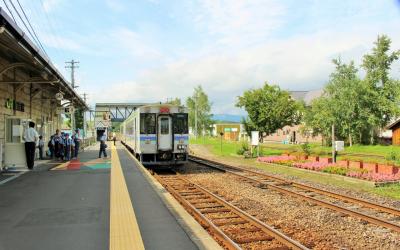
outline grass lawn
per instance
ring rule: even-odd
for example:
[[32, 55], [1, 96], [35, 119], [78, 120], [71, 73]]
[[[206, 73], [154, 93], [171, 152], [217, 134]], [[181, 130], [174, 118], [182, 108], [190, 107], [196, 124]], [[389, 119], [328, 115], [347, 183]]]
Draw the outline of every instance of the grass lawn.
[[[234, 142], [222, 140], [222, 151], [221, 148], [221, 142], [219, 138], [211, 138], [205, 137], [196, 139], [192, 138], [190, 140], [190, 144], [198, 144], [206, 146], [210, 152], [219, 158], [229, 162], [251, 166], [262, 169], [268, 173], [274, 173], [297, 177], [306, 180], [317, 183], [326, 184], [349, 189], [371, 193], [400, 200], [400, 184], [396, 184], [380, 187], [375, 187], [369, 182], [364, 181], [351, 178], [344, 178], [343, 176], [337, 175], [322, 174], [318, 172], [312, 172], [290, 167], [273, 164], [258, 163], [254, 158], [252, 159], [245, 159], [237, 155], [236, 152], [241, 146], [241, 142]], [[389, 150], [393, 149], [400, 150], [400, 147], [386, 146], [353, 146], [352, 150], [345, 151], [347, 152], [379, 154], [383, 155]], [[262, 155], [279, 155], [285, 151], [290, 147], [297, 147], [299, 152], [301, 148], [297, 145], [272, 144], [274, 147], [269, 147], [271, 144], [262, 145]], [[361, 158], [365, 160], [367, 157]], [[314, 144], [313, 147], [317, 148]]]

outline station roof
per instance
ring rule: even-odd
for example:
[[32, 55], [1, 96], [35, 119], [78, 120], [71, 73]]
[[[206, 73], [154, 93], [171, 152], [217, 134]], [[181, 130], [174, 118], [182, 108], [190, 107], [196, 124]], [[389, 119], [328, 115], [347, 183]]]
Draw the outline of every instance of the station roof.
[[80, 107], [85, 109], [89, 109], [88, 105], [85, 102], [66, 80], [49, 59], [30, 39], [17, 25], [5, 11], [3, 8], [0, 8], [0, 56], [4, 58], [11, 63], [0, 69], [0, 75], [11, 69], [17, 68], [27, 74], [30, 78], [25, 80], [5, 79], [3, 78], [0, 83], [19, 84], [32, 83], [40, 89], [50, 90], [52, 94], [63, 92], [63, 98], [73, 102], [74, 106]]
[[303, 91], [289, 91], [290, 95], [294, 100], [299, 101], [304, 101], [306, 105], [310, 105], [313, 100], [321, 96], [322, 96], [323, 92], [322, 88], [317, 90]]

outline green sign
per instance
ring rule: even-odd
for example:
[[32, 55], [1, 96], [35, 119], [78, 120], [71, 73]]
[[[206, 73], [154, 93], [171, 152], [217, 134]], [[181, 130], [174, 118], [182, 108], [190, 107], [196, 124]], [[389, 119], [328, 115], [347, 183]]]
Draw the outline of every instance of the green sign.
[[24, 103], [20, 102], [18, 102], [10, 98], [8, 98], [7, 100], [6, 98], [5, 107], [8, 109], [12, 109], [18, 111], [24, 112]]
[[231, 132], [231, 128], [224, 128], [224, 131], [227, 132]]

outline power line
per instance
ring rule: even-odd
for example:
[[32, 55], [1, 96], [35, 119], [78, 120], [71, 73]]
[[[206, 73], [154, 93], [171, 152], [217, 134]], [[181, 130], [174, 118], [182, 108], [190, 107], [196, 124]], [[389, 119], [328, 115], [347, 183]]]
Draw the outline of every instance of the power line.
[[39, 45], [42, 49], [44, 53], [48, 56], [37, 35], [34, 28], [32, 26], [22, 6], [19, 1], [20, 0], [17, 0], [17, 2], [19, 6], [22, 11], [24, 16], [28, 23], [30, 28], [32, 29], [33, 33], [39, 44]]
[[15, 23], [17, 23], [12, 13], [5, 0], [3, 0], [3, 1], [11, 16]]

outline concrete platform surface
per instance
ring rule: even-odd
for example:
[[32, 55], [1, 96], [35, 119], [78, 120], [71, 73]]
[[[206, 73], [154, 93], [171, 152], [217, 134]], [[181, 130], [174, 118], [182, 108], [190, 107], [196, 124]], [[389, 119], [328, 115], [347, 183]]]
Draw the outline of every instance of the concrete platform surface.
[[[48, 171], [46, 167], [39, 168], [34, 171], [30, 171], [0, 186], [0, 250], [18, 250], [89, 249], [110, 249], [110, 193], [111, 153], [108, 147], [107, 153], [109, 158], [103, 159], [98, 159], [98, 150], [96, 146], [80, 154], [79, 160], [57, 165], [57, 170]], [[122, 147], [118, 147], [118, 155], [123, 174], [140, 231], [144, 245], [146, 249], [198, 249], [161, 200], [139, 170], [134, 166], [134, 162]]]

